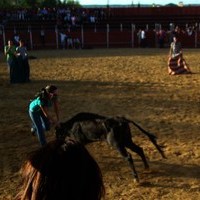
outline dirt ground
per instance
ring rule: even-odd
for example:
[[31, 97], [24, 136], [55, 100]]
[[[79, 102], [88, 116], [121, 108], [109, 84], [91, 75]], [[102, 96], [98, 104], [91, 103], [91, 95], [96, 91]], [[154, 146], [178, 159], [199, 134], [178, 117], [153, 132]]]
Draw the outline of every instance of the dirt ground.
[[[38, 139], [30, 134], [30, 121], [28, 115], [27, 107], [29, 100], [39, 89], [48, 84], [56, 84], [59, 89], [59, 94], [61, 121], [65, 121], [77, 113], [83, 111], [96, 113], [109, 116], [118, 115], [124, 115], [141, 125], [144, 129], [153, 133], [158, 137], [158, 143], [164, 145], [167, 158], [163, 160], [148, 139], [137, 128], [131, 127], [134, 136], [133, 140], [143, 148], [148, 159], [150, 167], [150, 171], [145, 171], [141, 160], [136, 154], [132, 152], [140, 180], [140, 184], [134, 184], [130, 169], [127, 164], [115, 150], [108, 146], [106, 142], [99, 142], [88, 145], [88, 149], [99, 164], [102, 172], [106, 189], [105, 200], [195, 200], [200, 199], [200, 94], [200, 51], [196, 49], [184, 49], [184, 55], [194, 73], [190, 75], [169, 76], [167, 72], [167, 59], [168, 49], [92, 49], [88, 50], [62, 50], [40, 51], [31, 51], [30, 55], [38, 57], [30, 61], [31, 71], [31, 83], [10, 85], [4, 56], [0, 54], [0, 164], [0, 199], [5, 200], [13, 199], [18, 190], [21, 178], [19, 172], [20, 167], [27, 153], [39, 147]], [[55, 139], [53, 128], [47, 135], [48, 141]]]

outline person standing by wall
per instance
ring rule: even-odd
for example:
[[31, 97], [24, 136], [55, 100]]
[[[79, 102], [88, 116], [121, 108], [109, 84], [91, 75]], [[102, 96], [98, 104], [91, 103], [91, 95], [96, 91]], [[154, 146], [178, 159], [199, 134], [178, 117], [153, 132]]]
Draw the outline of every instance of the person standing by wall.
[[[46, 144], [47, 142], [46, 143], [45, 131], [51, 130], [50, 129], [51, 125], [57, 125], [59, 122], [59, 113], [58, 102], [57, 87], [53, 85], [47, 85], [46, 87], [41, 89], [41, 90], [31, 102], [30, 101], [29, 108], [29, 115], [31, 119], [32, 123], [32, 127], [31, 130], [32, 134], [36, 133], [40, 143], [42, 146]], [[56, 119], [55, 120], [49, 112], [49, 108], [53, 106], [56, 115]]]
[[18, 33], [15, 33], [13, 39], [14, 45], [17, 46], [19, 45], [20, 37]]
[[165, 39], [166, 35], [166, 31], [165, 33], [164, 29], [160, 29], [157, 33], [158, 42], [159, 46], [159, 48], [164, 48]]
[[43, 26], [41, 26], [40, 34], [40, 38], [42, 46], [43, 47], [45, 47], [45, 30]]
[[21, 82], [20, 77], [20, 71], [19, 66], [17, 62], [16, 55], [16, 47], [13, 42], [12, 40], [8, 40], [8, 44], [4, 47], [4, 53], [6, 57], [6, 60], [8, 65], [8, 69], [10, 81], [11, 84], [15, 83], [19, 83]]
[[28, 82], [31, 80], [29, 79], [30, 73], [30, 68], [28, 60], [28, 54], [26, 46], [24, 45], [24, 41], [22, 40], [19, 41], [19, 45], [16, 49], [16, 53], [19, 66], [21, 70], [21, 82]]
[[60, 36], [61, 48], [63, 49], [67, 48], [66, 47], [67, 36], [64, 32], [63, 30], [61, 33], [60, 31]]
[[141, 30], [140, 28], [137, 34], [138, 38], [138, 41], [139, 47], [145, 48], [146, 46], [146, 33], [145, 29], [142, 28]]
[[138, 47], [141, 47], [141, 29], [139, 29], [137, 33], [138, 41]]

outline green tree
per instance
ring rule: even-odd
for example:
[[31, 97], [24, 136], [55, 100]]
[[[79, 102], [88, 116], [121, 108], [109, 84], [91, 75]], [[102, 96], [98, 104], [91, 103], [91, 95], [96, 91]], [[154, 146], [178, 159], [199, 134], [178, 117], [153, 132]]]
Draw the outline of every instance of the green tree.
[[37, 7], [39, 3], [38, 4], [38, 0], [21, 0], [24, 1], [24, 4], [31, 8], [33, 8]]
[[81, 7], [80, 3], [78, 2], [80, 1], [69, 0], [65, 0], [63, 1], [64, 5], [66, 5], [70, 7]]
[[1, 0], [0, 3], [0, 8], [9, 8], [11, 6], [11, 2], [6, 0]]
[[40, 6], [43, 7], [53, 7], [57, 6], [57, 0], [39, 0]]
[[28, 8], [45, 7], [49, 7], [64, 6], [77, 7], [81, 7], [79, 1], [69, 0], [8, 0], [0, 0], [0, 8]]

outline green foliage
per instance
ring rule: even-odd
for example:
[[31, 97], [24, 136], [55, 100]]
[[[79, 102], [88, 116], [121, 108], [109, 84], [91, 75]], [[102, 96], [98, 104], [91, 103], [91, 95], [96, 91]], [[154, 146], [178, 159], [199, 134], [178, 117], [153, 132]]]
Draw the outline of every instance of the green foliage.
[[38, 0], [39, 2], [39, 7], [53, 7], [57, 6], [57, 0]]
[[70, 0], [66, 0], [65, 3], [66, 1], [66, 5], [76, 7], [80, 7], [80, 3], [78, 1]]
[[6, 0], [0, 0], [0, 9], [5, 8], [9, 9], [16, 8], [32, 8], [37, 7], [38, 3], [39, 0], [8, 0], [10, 1]]
[[24, 5], [25, 3], [28, 7], [33, 8], [37, 7], [38, 3], [39, 5], [38, 0], [21, 0], [25, 2]]
[[0, 0], [0, 8], [10, 8], [12, 6], [11, 1], [4, 0]]
[[80, 3], [78, 1], [70, 0], [8, 0], [0, 0], [0, 8], [26, 8], [49, 7], [63, 6], [76, 7], [81, 7]]
[[70, 0], [61, 0], [63, 1], [59, 0], [58, 0], [58, 4], [56, 5], [60, 6], [64, 6], [73, 7], [77, 8], [82, 7], [79, 2], [80, 1]]

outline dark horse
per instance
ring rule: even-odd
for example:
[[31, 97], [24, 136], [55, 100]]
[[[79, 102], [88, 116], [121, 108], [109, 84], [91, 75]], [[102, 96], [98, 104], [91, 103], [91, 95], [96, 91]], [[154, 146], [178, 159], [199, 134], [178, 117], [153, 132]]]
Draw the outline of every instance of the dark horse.
[[162, 149], [163, 147], [157, 144], [156, 136], [146, 131], [133, 121], [126, 118], [117, 116], [115, 117], [107, 117], [92, 113], [79, 113], [72, 118], [56, 127], [56, 135], [57, 139], [63, 139], [66, 137], [71, 137], [83, 144], [87, 144], [93, 142], [101, 140], [106, 140], [109, 144], [117, 149], [120, 153], [128, 162], [133, 172], [134, 177], [136, 181], [139, 181], [137, 173], [134, 164], [131, 154], [127, 152], [126, 148], [128, 148], [139, 155], [144, 163], [144, 166], [147, 170], [149, 167], [143, 149], [134, 143], [133, 144], [129, 123], [131, 123], [135, 126], [146, 135], [147, 135], [150, 141], [152, 142], [163, 158], [166, 158]]

